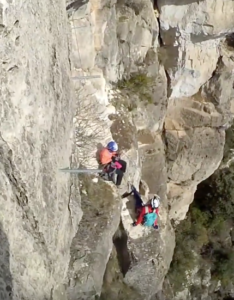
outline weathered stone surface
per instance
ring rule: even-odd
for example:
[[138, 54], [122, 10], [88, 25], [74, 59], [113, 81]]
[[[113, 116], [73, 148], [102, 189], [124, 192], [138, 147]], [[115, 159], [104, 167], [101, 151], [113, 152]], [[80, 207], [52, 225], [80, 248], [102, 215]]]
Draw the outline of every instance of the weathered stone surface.
[[160, 207], [160, 219], [159, 223], [160, 229], [158, 232], [152, 229], [147, 229], [142, 226], [132, 227], [132, 223], [136, 216], [135, 217], [134, 201], [132, 196], [123, 199], [123, 209], [121, 214], [123, 226], [128, 236], [127, 246], [130, 254], [131, 252], [131, 264], [125, 275], [124, 280], [125, 283], [141, 294], [143, 299], [147, 299], [159, 290], [165, 275], [169, 267], [171, 261], [175, 243], [174, 236], [174, 232], [168, 218], [166, 192], [166, 181], [167, 177], [166, 172], [164, 151], [164, 147], [160, 137], [156, 137], [155, 144], [148, 145], [141, 148], [140, 151], [142, 162], [142, 177], [149, 185], [149, 189], [150, 193], [158, 193], [162, 199], [162, 203]]
[[[183, 182], [191, 181], [200, 182], [212, 174], [218, 166], [222, 159], [225, 136], [225, 132], [218, 128], [224, 123], [225, 118], [214, 110], [214, 106], [204, 103], [200, 103], [191, 99], [186, 99], [183, 101], [177, 102], [171, 102], [165, 122], [165, 135], [167, 147], [168, 172], [168, 176], [171, 181], [179, 184]], [[216, 151], [210, 151], [210, 149], [216, 149]]]
[[167, 211], [163, 205], [160, 207], [160, 230], [158, 233], [152, 229], [148, 229], [140, 227], [130, 229], [128, 241], [128, 248], [133, 259], [131, 267], [124, 277], [124, 282], [141, 294], [143, 299], [147, 299], [158, 291], [161, 287], [161, 285], [168, 270], [170, 263], [171, 262], [175, 244], [174, 233], [169, 221]]
[[153, 193], [158, 193], [162, 197], [163, 201], [166, 201], [165, 195], [166, 193], [166, 188], [167, 174], [166, 169], [165, 156], [164, 145], [160, 136], [156, 136], [153, 144], [145, 145], [140, 148], [140, 152], [142, 164], [142, 178], [147, 184], [149, 188], [150, 193], [155, 194]]
[[94, 299], [96, 295], [100, 295], [105, 271], [113, 245], [112, 239], [120, 220], [120, 214], [122, 205], [120, 196], [116, 193], [116, 188], [111, 182], [110, 184], [105, 182], [100, 179], [97, 183], [91, 181], [89, 176], [83, 176], [80, 178], [81, 182], [81, 199], [82, 203], [83, 217], [79, 225], [79, 229], [71, 245], [71, 257], [69, 273], [70, 282], [69, 280], [68, 298], [69, 300], [85, 299], [89, 300]]
[[226, 115], [227, 121], [231, 121], [231, 117], [234, 112], [233, 106], [234, 100], [234, 88], [233, 90], [234, 82], [234, 76], [233, 72], [234, 68], [234, 61], [230, 60], [226, 60], [224, 56], [224, 59], [220, 58], [216, 69], [214, 74], [210, 80], [203, 86], [202, 91], [203, 97], [207, 100], [211, 102], [216, 106], [217, 110], [224, 115]]
[[76, 188], [77, 182], [76, 177], [72, 178], [59, 171], [59, 168], [70, 166], [69, 157], [72, 152], [71, 143], [69, 139], [72, 132], [73, 98], [70, 80], [68, 25], [64, 2], [50, 1], [16, 2], [8, 1], [1, 1], [4, 28], [1, 34], [1, 45], [0, 49], [1, 63], [0, 71], [1, 91], [0, 105], [1, 109], [0, 166], [0, 188], [1, 192], [0, 211], [0, 221], [6, 237], [1, 239], [1, 243], [7, 239], [9, 244], [9, 260], [1, 258], [1, 264], [5, 270], [4, 274], [8, 287], [1, 286], [2, 299], [55, 299], [54, 292], [61, 290], [65, 281], [69, 262], [71, 242], [82, 214], [79, 201], [79, 194]]
[[[229, 16], [224, 22], [212, 15], [223, 9], [231, 12], [232, 4], [229, 0], [223, 7], [215, 7], [206, 1], [186, 1], [182, 3], [170, 1], [159, 1], [161, 32], [161, 36], [164, 46], [158, 59], [157, 45], [158, 25], [150, 1], [111, 1], [90, 1], [83, 10], [83, 20], [78, 21], [77, 25], [92, 24], [87, 30], [88, 44], [81, 38], [83, 66], [86, 72], [103, 74], [107, 81], [111, 83], [140, 70], [144, 70], [151, 76], [155, 76], [156, 83], [151, 104], [137, 103], [136, 108], [131, 112], [126, 102], [111, 113], [109, 126], [113, 137], [119, 144], [123, 157], [128, 163], [128, 170], [120, 190], [120, 194], [127, 190], [128, 179], [138, 187], [141, 177], [148, 183], [150, 193], [158, 192], [164, 201], [160, 210], [160, 229], [158, 233], [149, 231], [141, 227], [133, 228], [131, 224], [134, 218], [133, 202], [131, 198], [123, 199], [123, 208], [121, 214], [123, 228], [127, 241], [123, 248], [131, 257], [131, 269], [126, 267], [124, 281], [126, 285], [112, 280], [107, 281], [121, 292], [127, 286], [126, 296], [130, 299], [129, 287], [134, 289], [134, 296], [141, 294], [142, 299], [146, 299], [158, 291], [169, 266], [174, 248], [174, 234], [168, 218], [178, 221], [183, 219], [192, 200], [197, 183], [203, 180], [213, 172], [221, 160], [225, 135], [220, 129], [230, 118], [221, 112], [214, 102], [205, 97], [204, 90], [199, 88], [209, 81], [220, 57], [220, 41], [227, 31], [232, 30], [233, 25]], [[93, 80], [92, 87], [93, 100], [101, 104], [99, 109], [105, 111], [108, 104], [105, 82]], [[160, 137], [155, 133], [163, 128], [166, 113], [164, 137], [166, 142], [167, 163], [165, 159], [164, 146]], [[90, 274], [100, 291], [100, 281], [95, 272], [86, 270], [84, 274]], [[171, 99], [178, 98], [176, 103], [173, 99], [167, 104], [167, 82], [172, 88]], [[167, 79], [163, 67], [159, 65], [159, 60], [164, 64], [167, 74]], [[81, 292], [86, 292], [78, 283], [77, 288]], [[90, 62], [85, 52], [85, 47], [90, 55]], [[96, 97], [99, 88], [103, 92]], [[130, 100], [135, 101], [136, 97], [134, 94]], [[85, 86], [87, 92], [91, 86]], [[168, 203], [170, 210], [168, 217]], [[191, 96], [194, 98], [181, 98]], [[91, 258], [95, 253], [90, 253]], [[168, 178], [170, 182], [166, 185]], [[113, 91], [109, 95], [113, 96]]]
[[177, 222], [185, 219], [187, 213], [189, 208], [189, 206], [192, 202], [194, 198], [194, 194], [196, 190], [196, 184], [192, 184], [187, 186], [180, 185], [170, 182], [168, 185], [168, 192], [167, 197], [168, 195], [169, 214], [169, 218]]
[[132, 112], [134, 124], [138, 130], [142, 130], [146, 129], [154, 133], [162, 129], [167, 107], [167, 81], [164, 69], [162, 66], [160, 67], [157, 66], [157, 62], [155, 62], [155, 69], [153, 70], [150, 68], [154, 65], [149, 65], [149, 76], [155, 77], [155, 85], [152, 90], [152, 96], [151, 103], [146, 103], [143, 101], [138, 104], [136, 109]]
[[[123, 276], [121, 268], [119, 264], [118, 258], [118, 254], [115, 248], [116, 247], [114, 247], [111, 254], [109, 262], [108, 262], [103, 282], [103, 286], [102, 293], [100, 299], [101, 300], [106, 300], [110, 299], [117, 300], [126, 300], [124, 299], [133, 300], [142, 300], [142, 296], [137, 293], [137, 292], [127, 285], [123, 283]], [[115, 239], [118, 240], [119, 244], [123, 244], [125, 237], [121, 236], [117, 236], [119, 237]]]
[[[168, 149], [168, 173], [169, 179], [177, 183], [189, 181], [201, 182], [201, 181], [210, 176], [219, 165], [222, 158], [225, 139], [225, 133], [216, 129], [210, 128], [197, 128], [185, 131], [186, 130], [176, 131], [168, 131], [166, 134]], [[216, 151], [211, 151], [211, 149], [215, 149]]]
[[[163, 67], [159, 65], [157, 53], [158, 37], [158, 25], [157, 20], [152, 8], [152, 3], [148, 0], [143, 3], [141, 1], [127, 2], [120, 2], [116, 4], [116, 1], [108, 2], [104, 1], [98, 2], [93, 0], [88, 3], [84, 2], [76, 12], [74, 7], [70, 16], [70, 21], [72, 28], [73, 43], [72, 51], [76, 72], [73, 71], [73, 76], [82, 75], [93, 75], [102, 75], [102, 71], [108, 83], [118, 82], [123, 76], [128, 78], [133, 72], [137, 73], [143, 70], [147, 72], [148, 76], [155, 77], [155, 84], [152, 88], [152, 102], [146, 105], [144, 99], [140, 100], [134, 113], [134, 121], [138, 129], [147, 128], [154, 131], [162, 128], [166, 109], [167, 85], [165, 73]], [[92, 79], [93, 88], [85, 86], [88, 94], [92, 88], [92, 96], [105, 110], [108, 103], [106, 89], [110, 89], [104, 81]]]
[[115, 5], [110, 4], [101, 9], [93, 9], [93, 17], [95, 17], [95, 32], [100, 50], [97, 57], [97, 65], [102, 68], [106, 77], [109, 81], [114, 82], [121, 78], [123, 74], [128, 75], [133, 72], [138, 71], [139, 67], [145, 60], [148, 50], [157, 46], [158, 24], [152, 8], [151, 1], [143, 1], [138, 0], [133, 2], [120, 2]]
[[177, 97], [190, 96], [198, 92], [199, 89], [211, 76], [216, 67], [219, 56], [219, 51], [218, 46], [220, 39], [230, 32], [234, 30], [233, 18], [234, 4], [232, 0], [222, 1], [211, 0], [195, 1], [186, 0], [181, 2], [177, 1], [160, 0], [157, 1], [160, 13], [160, 28], [161, 36], [165, 49], [163, 60], [171, 80], [172, 98]]
[[221, 128], [227, 121], [229, 117], [223, 114], [218, 113], [214, 104], [205, 102], [199, 93], [192, 98], [186, 98], [179, 101], [170, 101], [165, 122], [165, 133], [168, 175], [169, 180], [168, 187], [168, 202], [170, 209], [169, 217], [177, 222], [183, 220], [186, 215], [188, 209], [193, 200], [193, 196], [196, 189], [197, 184], [209, 177], [218, 167], [222, 159], [225, 139], [225, 133]]
[[[184, 218], [197, 184], [213, 172], [221, 160], [225, 134], [220, 128], [228, 122], [233, 111], [233, 52], [219, 44], [225, 34], [234, 30], [233, 17], [233, 1], [192, 1], [158, 0], [160, 19], [158, 24], [151, 0], [124, 1], [94, 0], [66, 1], [71, 29], [71, 47], [72, 77], [96, 75], [101, 77], [83, 81], [73, 80], [73, 88], [70, 84], [69, 46], [65, 5], [46, 1], [40, 3], [36, 1], [11, 5], [9, 1], [1, 1], [0, 10], [1, 53], [2, 64], [0, 72], [1, 88], [1, 105], [0, 182], [1, 188], [0, 227], [2, 253], [0, 259], [3, 266], [1, 297], [6, 300], [23, 299], [45, 300], [88, 299], [100, 295], [104, 273], [112, 248], [112, 238], [122, 219], [126, 253], [130, 256], [130, 268], [126, 268], [117, 285], [113, 278], [108, 281], [116, 290], [122, 298], [147, 299], [159, 290], [172, 258], [175, 241], [170, 219], [179, 221]], [[138, 188], [141, 179], [145, 179], [144, 195], [159, 193], [162, 199], [160, 210], [159, 232], [141, 227], [133, 228], [131, 224], [135, 216], [131, 197], [120, 200], [115, 187], [101, 181], [93, 182], [86, 177], [82, 179], [82, 203], [80, 203], [78, 178], [58, 173], [58, 169], [69, 165], [69, 155], [74, 166], [81, 164], [93, 168], [97, 167], [96, 152], [113, 138], [117, 141], [128, 166], [119, 195], [128, 190], [128, 180]], [[142, 70], [155, 79], [150, 101], [138, 103], [132, 112], [116, 108], [109, 103], [114, 92], [112, 83]], [[158, 51], [159, 23], [163, 47]], [[171, 100], [167, 102], [167, 85], [172, 87]], [[159, 133], [163, 128], [166, 150]], [[76, 146], [72, 150], [73, 128]], [[108, 300], [115, 298], [111, 292]]]

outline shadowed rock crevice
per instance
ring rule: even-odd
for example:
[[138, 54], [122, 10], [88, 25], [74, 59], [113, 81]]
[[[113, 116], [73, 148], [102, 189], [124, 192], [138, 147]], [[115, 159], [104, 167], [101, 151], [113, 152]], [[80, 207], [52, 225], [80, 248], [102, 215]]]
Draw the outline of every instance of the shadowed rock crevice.
[[88, 3], [88, 0], [75, 0], [77, 1], [72, 1], [67, 5], [66, 9], [68, 13], [68, 15], [70, 15], [72, 11], [76, 11], [84, 5]]
[[232, 34], [228, 34], [226, 37], [226, 42], [228, 46], [234, 48], [234, 33], [230, 33]]
[[123, 275], [124, 276], [128, 271], [130, 267], [131, 263], [131, 259], [129, 251], [127, 246], [128, 236], [123, 226], [122, 221], [121, 221], [118, 229], [113, 238], [113, 242], [117, 253], [117, 256], [120, 268]]
[[152, 0], [155, 2], [159, 2], [157, 3], [161, 6], [167, 6], [172, 5], [177, 6], [190, 5], [188, 4], [198, 3], [203, 1], [205, 0], [187, 0], [183, 1], [179, 0]]
[[85, 299], [93, 299], [96, 295], [100, 295], [102, 286], [103, 278], [108, 260], [113, 246], [112, 239], [120, 220], [121, 201], [115, 190], [113, 185], [100, 179], [98, 182], [93, 182], [94, 176], [81, 175], [79, 176], [80, 182], [81, 204], [83, 215], [77, 232], [72, 242], [71, 249], [71, 257], [68, 278], [69, 276], [68, 299], [70, 300]]
[[24, 220], [24, 229], [32, 235], [34, 239], [38, 242], [38, 246], [41, 250], [44, 254], [45, 252], [49, 258], [49, 253], [47, 248], [45, 239], [43, 235], [39, 229], [38, 222], [33, 212], [28, 203], [28, 198], [24, 183], [20, 177], [20, 175], [16, 168], [13, 158], [13, 153], [8, 144], [4, 141], [0, 134], [0, 149], [1, 161], [3, 164], [4, 169], [7, 176], [12, 189], [14, 192], [15, 199], [18, 205], [18, 208], [22, 210], [22, 216]]
[[1, 264], [0, 271], [0, 299], [5, 300], [12, 300], [13, 298], [13, 286], [12, 277], [10, 269], [10, 248], [7, 236], [4, 231], [2, 227], [2, 224], [0, 222], [0, 266]]

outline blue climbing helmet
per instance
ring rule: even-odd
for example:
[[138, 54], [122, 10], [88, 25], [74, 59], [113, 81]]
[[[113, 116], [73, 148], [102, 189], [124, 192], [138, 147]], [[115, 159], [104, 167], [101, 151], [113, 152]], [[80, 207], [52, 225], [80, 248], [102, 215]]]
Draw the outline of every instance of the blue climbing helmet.
[[116, 142], [114, 141], [112, 141], [107, 144], [107, 149], [112, 152], [114, 152], [118, 151], [118, 146]]

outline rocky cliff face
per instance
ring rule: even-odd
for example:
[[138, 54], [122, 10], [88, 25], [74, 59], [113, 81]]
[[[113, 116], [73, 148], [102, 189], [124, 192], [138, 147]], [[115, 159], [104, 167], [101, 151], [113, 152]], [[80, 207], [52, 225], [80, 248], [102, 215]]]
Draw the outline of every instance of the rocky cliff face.
[[[3, 250], [0, 259], [5, 271], [1, 273], [1, 294], [3, 299], [50, 299], [57, 300], [94, 299], [100, 296], [104, 299], [150, 299], [162, 288], [162, 283], [171, 263], [175, 242], [174, 232], [171, 222], [177, 223], [184, 219], [198, 184], [212, 174], [222, 159], [225, 140], [225, 127], [231, 122], [233, 110], [233, 44], [232, 39], [234, 2], [230, 0], [223, 1], [207, 0], [201, 1], [151, 0], [107, 0], [73, 1], [66, 4], [49, 1], [35, 1], [28, 3], [12, 3], [8, 1], [0, 1], [1, 67], [1, 158], [0, 162], [1, 190], [1, 246]], [[128, 168], [121, 190], [117, 191], [112, 185], [91, 176], [77, 177], [59, 172], [59, 168], [80, 165], [97, 168], [96, 153], [112, 137], [118, 142]], [[125, 192], [129, 181], [138, 187], [141, 180], [145, 182], [145, 195], [157, 193], [163, 198], [160, 210], [160, 228], [159, 232], [131, 226], [134, 216], [131, 197], [121, 199], [120, 195]], [[80, 80], [81, 75], [87, 78]]]
[[0, 164], [1, 190], [1, 236], [5, 236], [1, 241], [1, 264], [6, 271], [1, 274], [1, 299], [58, 299], [57, 293], [62, 294], [70, 257], [70, 246], [82, 215], [80, 207], [80, 198], [77, 188], [77, 179], [70, 178], [57, 170], [69, 164], [69, 157], [72, 152], [72, 144], [69, 138], [72, 132], [72, 121], [74, 104], [70, 81], [69, 50], [70, 44], [67, 18], [64, 3], [57, 4], [52, 1], [15, 2], [9, 1], [0, 1], [1, 55], [1, 133], [0, 142], [1, 160]]

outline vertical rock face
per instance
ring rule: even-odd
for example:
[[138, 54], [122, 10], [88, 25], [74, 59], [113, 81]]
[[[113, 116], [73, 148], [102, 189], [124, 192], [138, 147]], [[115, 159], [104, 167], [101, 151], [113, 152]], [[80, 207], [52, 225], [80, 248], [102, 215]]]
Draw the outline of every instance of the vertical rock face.
[[[165, 121], [165, 137], [167, 148], [167, 159], [168, 177], [169, 181], [168, 186], [168, 194], [170, 209], [170, 217], [176, 221], [183, 220], [185, 217], [189, 206], [193, 200], [194, 193], [197, 185], [199, 183], [211, 175], [218, 167], [222, 159], [225, 139], [225, 132], [219, 128], [227, 119], [223, 115], [218, 113], [212, 103], [199, 102], [193, 99], [184, 99], [179, 101], [172, 101], [168, 107], [167, 114]], [[216, 151], [211, 151], [211, 149], [216, 149]]]
[[[127, 295], [129, 299], [149, 299], [160, 290], [171, 261], [175, 244], [174, 232], [170, 220], [178, 222], [184, 219], [198, 183], [208, 177], [218, 166], [222, 158], [225, 133], [222, 129], [231, 122], [233, 110], [233, 48], [231, 34], [234, 30], [233, 16], [234, 2], [230, 0], [223, 1], [207, 0], [201, 1], [157, 0], [159, 13], [153, 8], [152, 1], [98, 0], [66, 2], [71, 29], [70, 33], [64, 4], [49, 0], [14, 3], [0, 0], [1, 80], [0, 171], [0, 221], [2, 281], [0, 295], [2, 299], [75, 300], [91, 300], [100, 295], [104, 276], [108, 277], [111, 263], [107, 264], [113, 249], [112, 239], [119, 226], [122, 233], [120, 245], [115, 244], [122, 274], [117, 281], [111, 279], [111, 288], [121, 291], [119, 300]], [[117, 191], [114, 186], [91, 177], [70, 177], [59, 172], [59, 168], [78, 163], [87, 167], [97, 167], [96, 152], [113, 137], [118, 142], [123, 158], [128, 162], [128, 170], [123, 181], [122, 188]], [[156, 231], [139, 226], [133, 228], [132, 223], [136, 217], [132, 197], [120, 199], [120, 194], [126, 191], [128, 180], [138, 188], [141, 178], [145, 181], [150, 194], [158, 193], [162, 200], [159, 219], [160, 231]], [[127, 94], [117, 88], [120, 81], [141, 73], [155, 81], [150, 88], [150, 98], [141, 98], [135, 91]], [[70, 76], [96, 76], [84, 82], [77, 81], [70, 85]], [[76, 147], [72, 146], [73, 130]], [[69, 52], [71, 34], [71, 59]]]
[[74, 300], [79, 299], [95, 299], [95, 295], [100, 295], [103, 281], [103, 278], [106, 267], [113, 245], [112, 239], [119, 224], [121, 208], [121, 199], [118, 195], [113, 187], [103, 181], [97, 182], [92, 182], [88, 176], [81, 176], [81, 196], [83, 215], [82, 219], [79, 225], [79, 229], [71, 245], [71, 258], [69, 272], [69, 278], [68, 299]]
[[234, 111], [233, 107], [234, 93], [233, 85], [234, 81], [233, 68], [234, 70], [234, 63], [232, 55], [233, 55], [232, 51], [228, 52], [228, 45], [226, 45], [226, 50], [223, 45], [222, 51], [224, 52], [222, 56], [219, 60], [215, 71], [212, 77], [202, 88], [202, 93], [205, 99], [213, 103], [219, 112], [223, 114], [226, 117], [227, 121], [230, 116]]
[[132, 196], [125, 199], [122, 212], [122, 219], [123, 225], [128, 236], [128, 241], [127, 245], [130, 253], [131, 253], [131, 264], [125, 275], [124, 282], [133, 289], [137, 291], [142, 297], [142, 299], [147, 299], [156, 293], [160, 288], [170, 264], [172, 258], [175, 242], [174, 233], [169, 220], [167, 210], [166, 183], [167, 175], [165, 165], [164, 146], [160, 137], [155, 137], [155, 143], [145, 146], [140, 149], [141, 157], [143, 159], [142, 168], [142, 178], [148, 183], [150, 193], [157, 193], [161, 196], [162, 202], [160, 209], [160, 222], [159, 220], [160, 231], [158, 232], [149, 228], [145, 228], [142, 226], [132, 227], [132, 223], [135, 218], [134, 200]]
[[[170, 87], [170, 97], [165, 122], [165, 139], [167, 147], [168, 171], [169, 180], [168, 193], [171, 218], [177, 221], [184, 219], [188, 208], [193, 199], [193, 195], [197, 184], [211, 175], [218, 166], [222, 158], [225, 136], [223, 129], [231, 122], [233, 110], [233, 51], [231, 33], [234, 29], [232, 18], [234, 7], [233, 1], [220, 2], [216, 1], [174, 1], [160, 0], [156, 2], [159, 10], [160, 33], [162, 41], [161, 56], [168, 75]], [[210, 149], [217, 149], [212, 153]]]
[[210, 0], [198, 1], [181, 1], [157, 0], [160, 13], [160, 30], [165, 52], [164, 60], [166, 69], [171, 78], [172, 97], [191, 96], [196, 93], [199, 89], [211, 76], [216, 67], [219, 56], [219, 50], [218, 46], [221, 38], [230, 32], [234, 31], [233, 16], [233, 0], [222, 1]]
[[[77, 228], [77, 224], [82, 216], [79, 203], [79, 195], [73, 191], [77, 183], [59, 171], [59, 168], [68, 166], [72, 150], [69, 138], [72, 128], [72, 122], [73, 102], [70, 83], [69, 51], [68, 28], [64, 4], [51, 1], [16, 2], [13, 4], [9, 1], [0, 1], [1, 15], [1, 69], [0, 73], [1, 87], [1, 122], [0, 151], [1, 155], [0, 166], [0, 182], [1, 188], [0, 214], [1, 230], [6, 237], [0, 240], [9, 245], [8, 250], [10, 254], [8, 263], [3, 254], [0, 264], [9, 269], [4, 272], [7, 286], [0, 292], [4, 295], [12, 290], [11, 296], [0, 297], [4, 299], [53, 299], [53, 293], [59, 294], [58, 290], [64, 281], [68, 266], [70, 254], [70, 245]], [[11, 285], [9, 281], [11, 275], [12, 279]]]

